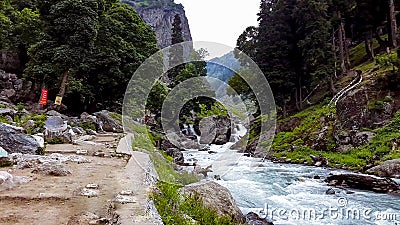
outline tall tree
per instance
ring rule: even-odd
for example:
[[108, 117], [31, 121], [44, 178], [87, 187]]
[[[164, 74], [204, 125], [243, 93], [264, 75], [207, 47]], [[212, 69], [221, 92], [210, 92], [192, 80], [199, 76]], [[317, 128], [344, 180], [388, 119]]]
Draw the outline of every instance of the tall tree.
[[388, 31], [389, 31], [388, 40], [391, 47], [396, 48], [397, 46], [397, 24], [396, 20], [395, 9], [394, 0], [388, 0], [389, 2], [388, 7], [389, 5], [388, 14], [388, 20], [389, 18], [388, 27], [389, 28]]
[[258, 32], [258, 28], [257, 28], [253, 26], [249, 26], [251, 27], [247, 27], [245, 31], [241, 34], [237, 40], [236, 48], [235, 48], [234, 52], [235, 58], [237, 58], [241, 64], [242, 66], [246, 66], [247, 60], [243, 59], [242, 53], [246, 54], [249, 58], [255, 59], [256, 53], [257, 42]]
[[57, 80], [60, 82], [58, 96], [64, 97], [68, 80], [69, 77], [74, 75], [85, 58], [92, 49], [94, 41], [97, 35], [97, 20], [98, 16], [97, 12], [98, 6], [96, 0], [84, 0], [80, 1], [70, 0], [58, 0], [56, 1], [42, 0], [39, 5], [41, 17], [45, 24], [46, 28], [46, 34], [45, 38], [36, 44], [31, 50], [30, 54], [32, 59], [28, 66], [28, 71], [36, 77], [46, 77], [45, 82], [51, 80]]
[[172, 32], [171, 43], [174, 47], [170, 49], [169, 54], [169, 64], [175, 65], [178, 64], [180, 65], [178, 65], [173, 68], [170, 69], [168, 73], [168, 78], [169, 78], [171, 82], [170, 87], [177, 85], [176, 76], [183, 70], [184, 66], [179, 63], [183, 62], [184, 53], [184, 49], [183, 45], [179, 44], [184, 41], [182, 33], [182, 29], [181, 24], [182, 26], [181, 18], [179, 14], [175, 14], [172, 26]]

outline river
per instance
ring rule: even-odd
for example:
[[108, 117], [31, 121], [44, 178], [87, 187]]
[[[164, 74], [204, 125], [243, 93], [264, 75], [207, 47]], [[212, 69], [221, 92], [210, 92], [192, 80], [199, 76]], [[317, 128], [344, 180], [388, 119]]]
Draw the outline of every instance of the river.
[[[251, 211], [255, 212], [272, 220], [274, 224], [330, 224], [334, 225], [363, 224], [381, 224], [400, 225], [400, 197], [396, 196], [356, 190], [334, 188], [336, 194], [328, 196], [325, 192], [330, 188], [323, 180], [330, 174], [348, 173], [350, 172], [331, 169], [290, 164], [281, 164], [268, 161], [263, 162], [259, 159], [246, 157], [242, 154], [229, 149], [234, 143], [228, 143], [221, 146], [211, 144], [210, 149], [214, 154], [194, 150], [184, 151], [184, 157], [187, 162], [196, 161], [202, 168], [213, 164], [212, 171], [207, 179], [213, 179], [214, 175], [221, 175], [221, 180], [215, 181], [229, 189], [244, 215]], [[316, 175], [322, 179], [314, 179]]]

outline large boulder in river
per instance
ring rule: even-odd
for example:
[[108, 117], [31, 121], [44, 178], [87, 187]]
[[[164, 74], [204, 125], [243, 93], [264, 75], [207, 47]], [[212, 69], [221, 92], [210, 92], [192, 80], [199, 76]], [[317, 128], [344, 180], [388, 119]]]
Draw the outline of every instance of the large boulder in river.
[[380, 193], [387, 193], [400, 194], [400, 185], [393, 180], [389, 178], [381, 179], [370, 176], [355, 174], [342, 174], [338, 175], [332, 175], [326, 178], [326, 182], [333, 186], [339, 186], [347, 188], [352, 188], [362, 190], [366, 190], [375, 192]]
[[255, 213], [253, 212], [249, 212], [245, 217], [247, 225], [273, 225], [273, 223], [269, 221], [265, 218], [264, 219], [259, 216]]
[[382, 164], [372, 168], [366, 171], [367, 173], [382, 177], [389, 177], [396, 178], [400, 178], [400, 159], [397, 159], [393, 160], [387, 161]]
[[199, 196], [202, 200], [204, 205], [215, 210], [218, 214], [220, 216], [232, 218], [236, 224], [240, 224], [245, 222], [244, 216], [241, 211], [238, 207], [236, 203], [228, 189], [222, 186], [215, 182], [211, 181], [202, 181], [185, 186], [182, 190], [185, 195], [193, 196]]
[[201, 136], [200, 141], [201, 144], [214, 144], [221, 145], [226, 143], [229, 142], [231, 134], [231, 122], [229, 118], [230, 117], [218, 116], [211, 116], [201, 120], [199, 125], [200, 127]]
[[17, 127], [2, 123], [0, 123], [0, 146], [9, 153], [35, 154], [42, 151], [40, 145], [34, 137], [30, 135], [23, 133], [23, 128]]
[[102, 127], [104, 131], [122, 133], [123, 131], [122, 121], [116, 118], [112, 115], [116, 115], [118, 114], [114, 114], [106, 110], [104, 110], [93, 114], [97, 117], [98, 121], [100, 121], [103, 123]]
[[165, 151], [165, 153], [169, 156], [171, 156], [174, 160], [174, 162], [178, 165], [183, 165], [184, 163], [184, 158], [183, 154], [179, 149], [175, 148], [170, 148]]

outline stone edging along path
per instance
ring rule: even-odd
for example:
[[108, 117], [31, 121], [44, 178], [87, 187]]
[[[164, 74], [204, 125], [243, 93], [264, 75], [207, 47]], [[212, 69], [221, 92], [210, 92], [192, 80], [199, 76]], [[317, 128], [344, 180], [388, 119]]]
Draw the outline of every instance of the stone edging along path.
[[132, 134], [128, 134], [120, 140], [116, 152], [118, 154], [122, 154], [130, 156], [130, 158], [126, 166], [123, 174], [121, 174], [121, 179], [119, 179], [121, 187], [128, 190], [132, 190], [138, 195], [135, 195], [136, 199], [136, 203], [133, 205], [124, 205], [115, 211], [120, 217], [119, 223], [129, 225], [129, 224], [146, 225], [163, 224], [161, 218], [156, 210], [153, 202], [149, 199], [150, 187], [156, 185], [156, 180], [158, 176], [155, 170], [149, 155], [145, 153], [132, 150], [132, 144], [134, 136]]

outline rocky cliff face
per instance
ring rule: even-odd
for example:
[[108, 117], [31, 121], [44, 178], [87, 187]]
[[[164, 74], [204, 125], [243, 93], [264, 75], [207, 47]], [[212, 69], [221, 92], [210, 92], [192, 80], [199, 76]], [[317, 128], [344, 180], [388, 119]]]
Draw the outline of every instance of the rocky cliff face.
[[181, 15], [183, 36], [184, 41], [192, 41], [188, 20], [185, 14], [184, 8], [181, 4], [177, 4], [172, 1], [174, 0], [124, 0], [121, 2], [131, 6], [136, 9], [136, 10], [146, 23], [152, 27], [155, 31], [160, 48], [164, 48], [170, 46], [171, 44], [172, 25], [175, 14]]

